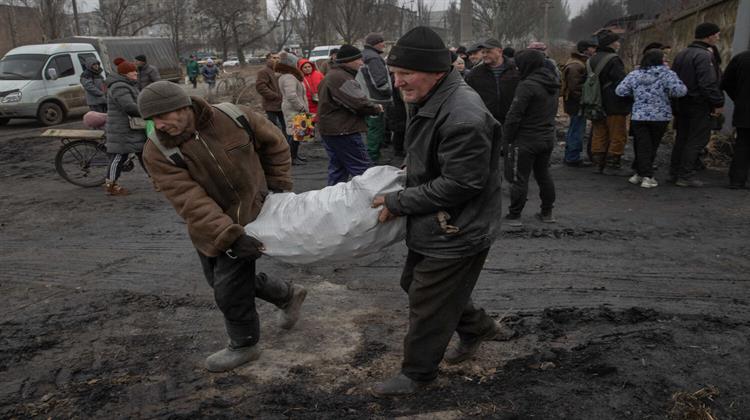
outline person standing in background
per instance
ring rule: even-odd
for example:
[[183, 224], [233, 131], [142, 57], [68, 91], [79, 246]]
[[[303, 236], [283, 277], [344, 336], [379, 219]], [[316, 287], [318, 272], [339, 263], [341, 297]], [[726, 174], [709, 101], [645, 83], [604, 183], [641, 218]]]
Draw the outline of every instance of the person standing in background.
[[200, 68], [199, 65], [195, 59], [195, 56], [191, 55], [190, 54], [190, 58], [186, 66], [186, 70], [189, 81], [193, 84], [193, 89], [197, 89], [197, 79], [200, 72]]
[[138, 70], [138, 81], [139, 89], [141, 90], [150, 84], [155, 82], [161, 80], [161, 78], [158, 69], [154, 66], [147, 63], [146, 55], [140, 54], [135, 57], [136, 66]]
[[265, 66], [258, 71], [256, 78], [255, 88], [262, 99], [262, 107], [266, 114], [267, 118], [283, 132], [287, 132], [283, 114], [281, 110], [281, 105], [282, 99], [278, 84], [278, 75], [275, 71], [276, 64], [279, 60], [279, 54], [270, 52], [266, 56], [266, 61]]
[[732, 58], [727, 67], [722, 80], [721, 87], [734, 102], [734, 109], [732, 122], [736, 130], [736, 139], [733, 157], [729, 172], [729, 189], [742, 189], [747, 188], [748, 171], [750, 170], [750, 51], [745, 51]]
[[584, 161], [581, 156], [583, 149], [583, 138], [586, 130], [587, 120], [582, 114], [580, 104], [582, 92], [582, 87], [586, 77], [586, 61], [593, 55], [596, 46], [588, 41], [582, 40], [577, 43], [576, 50], [572, 52], [562, 71], [562, 91], [564, 111], [569, 117], [569, 127], [567, 132], [564, 162], [567, 166], [580, 167], [592, 166], [590, 162]]

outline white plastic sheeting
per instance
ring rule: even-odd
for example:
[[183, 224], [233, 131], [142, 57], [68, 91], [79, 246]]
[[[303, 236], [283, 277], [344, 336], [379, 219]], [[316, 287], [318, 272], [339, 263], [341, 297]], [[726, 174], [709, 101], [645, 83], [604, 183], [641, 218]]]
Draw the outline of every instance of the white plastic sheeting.
[[349, 182], [299, 194], [291, 193], [269, 194], [257, 219], [245, 227], [246, 233], [262, 242], [266, 249], [265, 254], [287, 263], [304, 264], [328, 261], [344, 261], [379, 251], [392, 244], [404, 239], [406, 231], [406, 217], [400, 217], [382, 224], [377, 219], [380, 208], [371, 208], [372, 201], [375, 196], [404, 189], [405, 171], [391, 166], [378, 166], [368, 169], [363, 175], [355, 177]]

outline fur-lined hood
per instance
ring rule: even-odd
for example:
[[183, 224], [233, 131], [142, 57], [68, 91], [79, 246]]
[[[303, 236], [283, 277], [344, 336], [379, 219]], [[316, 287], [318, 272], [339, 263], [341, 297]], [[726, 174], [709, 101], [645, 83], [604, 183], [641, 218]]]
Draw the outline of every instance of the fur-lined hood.
[[303, 74], [298, 68], [280, 62], [275, 64], [274, 70], [276, 73], [283, 74], [291, 74], [300, 81], [304, 80], [303, 79]]

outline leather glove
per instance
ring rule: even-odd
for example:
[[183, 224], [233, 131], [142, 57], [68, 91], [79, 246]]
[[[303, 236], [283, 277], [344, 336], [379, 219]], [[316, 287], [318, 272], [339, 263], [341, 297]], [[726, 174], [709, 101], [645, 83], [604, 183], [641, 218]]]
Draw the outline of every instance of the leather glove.
[[227, 251], [227, 255], [231, 257], [253, 260], [260, 258], [263, 254], [262, 253], [265, 249], [262, 243], [255, 238], [247, 235], [242, 235], [232, 244], [231, 249]]

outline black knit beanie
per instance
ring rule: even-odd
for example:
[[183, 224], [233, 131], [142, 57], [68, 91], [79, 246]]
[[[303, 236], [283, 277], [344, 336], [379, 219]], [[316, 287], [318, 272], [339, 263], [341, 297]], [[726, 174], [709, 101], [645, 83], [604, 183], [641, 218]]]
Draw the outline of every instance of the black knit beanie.
[[705, 22], [698, 25], [695, 30], [695, 39], [703, 39], [713, 35], [721, 31], [720, 30], [719, 26], [713, 23]]
[[446, 47], [443, 41], [437, 33], [428, 27], [420, 26], [411, 30], [402, 36], [392, 48], [388, 56], [387, 61], [388, 65], [416, 71], [439, 73], [450, 71], [452, 65], [450, 52]]
[[361, 51], [357, 48], [348, 44], [344, 44], [339, 50], [336, 56], [335, 63], [339, 64], [348, 63], [358, 59], [362, 57]]

